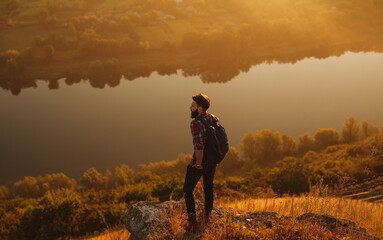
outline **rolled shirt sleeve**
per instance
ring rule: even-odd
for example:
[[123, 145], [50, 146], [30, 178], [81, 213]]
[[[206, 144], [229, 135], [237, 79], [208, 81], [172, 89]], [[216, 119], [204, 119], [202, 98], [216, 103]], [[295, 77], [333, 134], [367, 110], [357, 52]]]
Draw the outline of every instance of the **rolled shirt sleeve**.
[[192, 119], [190, 126], [193, 139], [194, 150], [203, 150], [207, 140], [207, 136], [206, 129], [205, 125], [201, 122], [194, 119], [193, 121]]

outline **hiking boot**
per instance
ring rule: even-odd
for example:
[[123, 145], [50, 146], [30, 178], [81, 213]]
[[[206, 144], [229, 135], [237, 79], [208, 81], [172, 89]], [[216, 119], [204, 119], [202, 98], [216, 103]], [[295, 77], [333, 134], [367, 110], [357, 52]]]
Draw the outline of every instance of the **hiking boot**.
[[185, 227], [186, 232], [193, 232], [193, 233], [197, 231], [198, 227], [198, 224], [196, 218], [196, 214], [194, 213], [190, 213], [189, 215], [188, 213], [188, 218], [186, 228]]
[[202, 224], [206, 225], [207, 224], [210, 222], [211, 215], [211, 211], [205, 209], [203, 214], [202, 217]]

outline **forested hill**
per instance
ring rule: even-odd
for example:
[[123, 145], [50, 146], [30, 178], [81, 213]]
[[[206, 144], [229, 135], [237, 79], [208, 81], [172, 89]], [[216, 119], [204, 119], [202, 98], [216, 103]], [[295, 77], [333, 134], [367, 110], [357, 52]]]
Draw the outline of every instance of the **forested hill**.
[[[366, 201], [383, 202], [383, 134], [381, 129], [365, 121], [360, 124], [358, 120], [351, 116], [346, 119], [340, 134], [334, 129], [318, 129], [313, 137], [306, 133], [300, 136], [298, 144], [290, 137], [270, 129], [247, 133], [243, 138], [238, 148], [232, 146], [224, 160], [218, 167], [214, 182], [216, 201], [230, 201], [252, 197], [269, 198], [304, 195], [314, 192], [327, 197], [365, 198]], [[79, 180], [71, 179], [62, 173], [33, 177], [29, 176], [8, 186], [0, 186], [0, 238], [20, 239], [22, 235], [29, 239], [50, 236], [58, 237], [70, 235], [79, 236], [112, 226], [121, 226], [123, 213], [128, 207], [137, 202], [154, 200], [165, 201], [171, 199], [179, 200], [183, 198], [182, 190], [186, 165], [192, 160], [190, 155], [180, 154], [176, 160], [151, 163], [147, 165], [140, 165], [138, 171], [134, 171], [127, 165], [117, 166], [114, 170], [101, 173], [92, 167], [86, 171]], [[202, 198], [202, 185], [197, 185], [197, 199]], [[369, 222], [378, 229], [382, 229], [377, 224]], [[383, 234], [376, 229], [376, 235]], [[51, 216], [55, 216], [53, 223]], [[361, 193], [362, 188], [365, 192]]]

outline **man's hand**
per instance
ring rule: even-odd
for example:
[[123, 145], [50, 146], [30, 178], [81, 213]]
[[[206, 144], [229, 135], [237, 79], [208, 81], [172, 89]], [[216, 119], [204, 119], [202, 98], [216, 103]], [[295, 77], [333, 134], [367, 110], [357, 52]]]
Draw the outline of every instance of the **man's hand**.
[[195, 164], [191, 166], [194, 167], [200, 170], [203, 169], [203, 166], [199, 164]]
[[196, 164], [195, 164], [191, 167], [194, 167], [198, 169], [203, 169], [202, 165], [203, 157], [203, 150], [195, 150]]

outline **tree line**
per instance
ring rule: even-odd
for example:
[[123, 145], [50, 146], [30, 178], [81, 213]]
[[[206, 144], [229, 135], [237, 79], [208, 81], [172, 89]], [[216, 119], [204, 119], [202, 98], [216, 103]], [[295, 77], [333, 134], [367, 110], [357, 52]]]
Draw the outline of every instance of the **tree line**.
[[[191, 160], [191, 154], [180, 154], [174, 161], [163, 161], [139, 165], [136, 171], [125, 164], [118, 166], [112, 171], [108, 170], [102, 173], [93, 168], [87, 169], [77, 181], [62, 173], [52, 174], [37, 177], [27, 176], [9, 186], [0, 186], [0, 239], [46, 239], [69, 236], [75, 237], [114, 226], [121, 225], [123, 213], [130, 205], [138, 201], [180, 199], [184, 196], [182, 190], [186, 166]], [[215, 198], [236, 199], [248, 197], [274, 197], [308, 192], [313, 185], [322, 184], [327, 185], [330, 195], [340, 191], [347, 178], [347, 183], [359, 184], [372, 177], [383, 176], [383, 130], [364, 120], [361, 125], [355, 117], [351, 116], [345, 120], [340, 135], [333, 129], [318, 129], [312, 137], [306, 133], [300, 136], [297, 144], [293, 138], [270, 129], [247, 133], [240, 143], [238, 149], [232, 145], [227, 155], [216, 171], [215, 186]], [[196, 190], [196, 199], [203, 200], [202, 185], [198, 184]]]
[[[312, 165], [321, 155], [334, 153], [341, 149], [346, 149], [345, 156], [361, 160], [372, 153], [370, 147], [377, 146], [383, 142], [383, 126], [382, 130], [365, 120], [360, 124], [356, 117], [350, 116], [345, 121], [343, 125], [341, 135], [334, 129], [321, 128], [316, 131], [313, 138], [307, 133], [300, 136], [298, 143], [291, 137], [270, 129], [263, 129], [255, 133], [251, 131], [244, 135], [238, 148], [231, 146], [227, 155], [218, 168], [218, 176], [245, 176], [254, 170], [259, 171], [266, 169], [277, 169], [295, 159], [301, 160], [307, 165]], [[4, 199], [17, 197], [28, 198], [39, 198], [49, 191], [64, 188], [71, 190], [79, 189], [108, 190], [157, 179], [155, 176], [182, 176], [186, 166], [191, 159], [190, 155], [181, 154], [176, 160], [168, 162], [164, 161], [139, 165], [138, 170], [134, 171], [128, 166], [124, 164], [115, 168], [113, 173], [108, 170], [103, 174], [92, 168], [83, 173], [78, 182], [62, 173], [35, 177], [27, 176], [22, 180], [15, 182], [11, 188], [2, 185], [0, 197]], [[289, 188], [284, 188], [279, 193], [290, 192]]]

